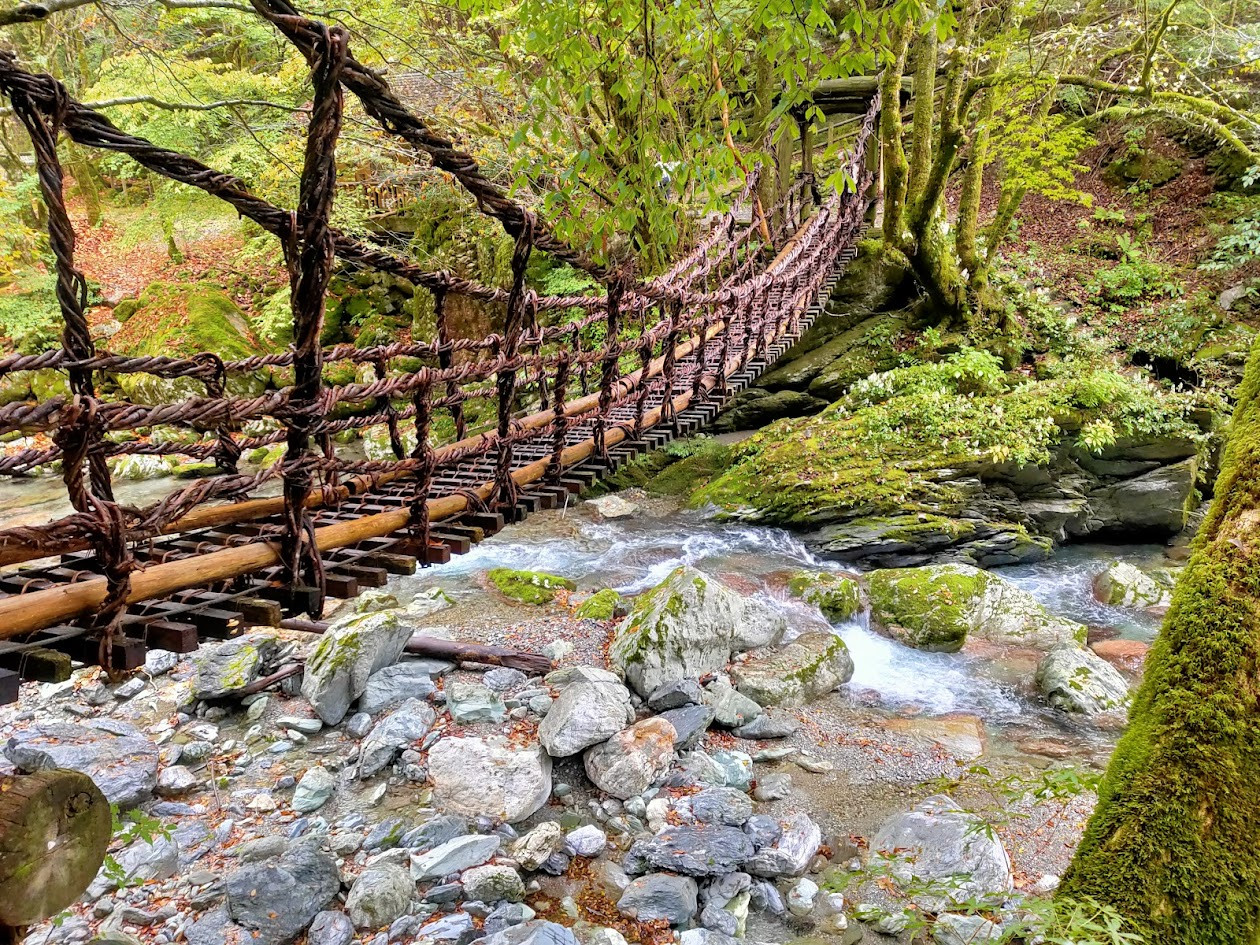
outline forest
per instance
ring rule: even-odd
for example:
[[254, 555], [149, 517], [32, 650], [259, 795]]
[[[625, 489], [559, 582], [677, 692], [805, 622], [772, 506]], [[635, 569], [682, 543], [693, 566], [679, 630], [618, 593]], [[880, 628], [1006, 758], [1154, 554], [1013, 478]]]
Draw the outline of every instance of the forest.
[[[0, 942], [533, 945], [876, 944], [1258, 945], [1260, 916], [1260, 5], [1253, 0], [373, 0], [299, 8], [284, 0], [0, 0], [0, 668], [22, 684], [0, 702]], [[66, 845], [100, 850], [62, 863], [68, 816], [19, 827], [46, 798], [25, 780], [67, 768], [91, 778], [73, 788], [105, 813]], [[160, 585], [203, 542], [271, 548], [248, 569]], [[341, 503], [368, 492], [355, 508], [402, 522], [333, 554], [321, 542]], [[103, 601], [42, 622], [16, 615], [99, 573]], [[134, 665], [115, 666], [113, 641], [148, 632]], [[225, 405], [227, 420], [188, 420], [188, 402]], [[156, 643], [195, 623], [187, 649]], [[362, 95], [367, 74], [390, 98]]]

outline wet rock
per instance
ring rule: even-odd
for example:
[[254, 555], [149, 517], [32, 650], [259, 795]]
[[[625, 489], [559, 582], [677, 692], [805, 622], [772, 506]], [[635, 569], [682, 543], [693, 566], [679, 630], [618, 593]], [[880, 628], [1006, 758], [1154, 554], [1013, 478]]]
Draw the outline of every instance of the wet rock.
[[280, 642], [274, 635], [263, 633], [251, 633], [238, 638], [200, 647], [192, 658], [195, 671], [192, 695], [198, 699], [220, 698], [238, 691], [254, 681], [279, 648]]
[[754, 852], [751, 840], [740, 828], [718, 825], [682, 826], [666, 828], [654, 837], [636, 842], [631, 849], [631, 856], [656, 869], [665, 869], [691, 876], [714, 876], [738, 870]]
[[663, 920], [676, 927], [689, 925], [696, 915], [698, 908], [698, 888], [695, 879], [661, 872], [649, 874], [633, 881], [627, 886], [617, 903], [618, 910], [624, 915], [639, 922]]
[[658, 714], [668, 710], [675, 709], [690, 705], [697, 705], [703, 702], [704, 691], [698, 680], [693, 678], [682, 678], [665, 683], [653, 690], [647, 700], [649, 708]]
[[587, 825], [569, 832], [565, 837], [565, 849], [569, 854], [593, 859], [603, 853], [607, 845], [607, 837], [604, 832], [594, 825]]
[[561, 827], [553, 821], [544, 821], [514, 842], [512, 849], [512, 856], [527, 870], [538, 870], [551, 857], [564, 848], [564, 835]]
[[616, 675], [592, 668], [585, 668], [583, 677], [565, 685], [548, 711], [539, 728], [539, 740], [552, 757], [568, 757], [609, 739], [635, 720], [629, 693]]
[[499, 849], [503, 840], [498, 835], [467, 835], [450, 840], [426, 852], [413, 855], [410, 862], [412, 878], [416, 881], [436, 880], [481, 865], [493, 857]]
[[386, 610], [347, 617], [334, 623], [322, 637], [314, 652], [307, 661], [301, 692], [325, 724], [334, 725], [342, 721], [353, 702], [366, 691], [370, 677], [380, 670], [397, 662], [412, 632], [412, 627], [401, 620], [398, 611]]
[[694, 678], [723, 669], [733, 652], [776, 642], [787, 627], [784, 618], [759, 599], [745, 597], [686, 565], [675, 570], [662, 584], [636, 597], [629, 614], [618, 626], [609, 657], [615, 668], [624, 673], [630, 685], [644, 697], [666, 682], [690, 677]]
[[1170, 601], [1170, 588], [1131, 564], [1116, 560], [1094, 578], [1093, 587], [1095, 597], [1101, 602], [1115, 606], [1130, 607], [1152, 607], [1167, 606]]
[[770, 712], [765, 712], [750, 721], [733, 729], [731, 734], [744, 739], [755, 740], [785, 738], [790, 736], [800, 729], [800, 724], [797, 720], [789, 716]]
[[1137, 677], [1142, 676], [1145, 661], [1151, 646], [1143, 641], [1122, 639], [1115, 640], [1101, 640], [1090, 644], [1090, 648], [1097, 655], [1121, 671]]
[[707, 705], [689, 705], [661, 712], [659, 717], [674, 727], [676, 734], [675, 750], [680, 751], [690, 750], [696, 747], [715, 718], [715, 710]]
[[756, 854], [748, 858], [744, 866], [745, 871], [753, 875], [769, 878], [799, 876], [806, 872], [822, 841], [821, 829], [804, 812], [796, 812], [780, 824], [781, 834], [772, 846], [759, 848]]
[[980, 757], [985, 753], [987, 745], [987, 734], [983, 720], [976, 716], [964, 713], [952, 713], [941, 716], [919, 716], [904, 718], [897, 717], [885, 720], [882, 724], [886, 729], [908, 735], [918, 741], [943, 747], [957, 760], [973, 760]]
[[1056, 648], [1044, 657], [1037, 667], [1036, 679], [1038, 687], [1052, 705], [1064, 711], [1093, 715], [1121, 708], [1127, 705], [1129, 698], [1128, 682], [1112, 665], [1088, 649], [1066, 646]]
[[1175, 535], [1183, 531], [1188, 522], [1192, 497], [1198, 476], [1198, 461], [1192, 457], [1181, 462], [1159, 467], [1145, 474], [1117, 482], [1090, 493], [1090, 505], [1098, 530], [1154, 534]]
[[506, 713], [504, 702], [498, 694], [481, 684], [457, 680], [446, 687], [447, 706], [454, 720], [462, 724], [502, 721]]
[[584, 757], [584, 764], [588, 777], [603, 791], [622, 800], [641, 793], [666, 774], [674, 758], [674, 748], [677, 732], [668, 722], [657, 717], [644, 720], [620, 732], [604, 743], [588, 749]]
[[944, 913], [937, 916], [932, 926], [932, 938], [940, 945], [981, 945], [1002, 940], [1003, 931], [1001, 926], [979, 915], [967, 915], [952, 913]]
[[188, 768], [182, 765], [171, 765], [163, 770], [158, 776], [155, 789], [156, 793], [162, 797], [180, 797], [195, 791], [199, 785], [199, 778]]
[[358, 702], [358, 711], [373, 715], [409, 699], [425, 700], [437, 690], [426, 665], [405, 661], [378, 670], [369, 677], [366, 687]]
[[854, 672], [853, 661], [843, 640], [835, 634], [822, 632], [806, 632], [784, 646], [758, 650], [732, 669], [732, 678], [738, 691], [763, 706], [799, 706], [815, 701], [849, 680]]
[[792, 595], [818, 607], [825, 617], [834, 624], [849, 620], [863, 611], [865, 607], [860, 585], [851, 578], [834, 572], [798, 571], [789, 580], [788, 589]]
[[355, 931], [352, 921], [346, 914], [336, 911], [324, 911], [317, 915], [309, 928], [307, 935], [307, 945], [348, 945], [353, 940]]
[[361, 744], [359, 760], [359, 775], [364, 778], [372, 776], [392, 762], [396, 754], [408, 746], [423, 739], [428, 733], [436, 719], [436, 714], [433, 708], [418, 699], [409, 699], [374, 726]]
[[320, 851], [315, 841], [303, 841], [292, 845], [286, 853], [277, 858], [241, 867], [226, 878], [225, 887], [230, 918], [237, 924], [258, 933], [254, 941], [263, 945], [283, 945], [294, 940], [333, 899], [340, 888], [340, 878], [336, 860], [329, 854]]
[[546, 803], [551, 793], [551, 758], [538, 745], [517, 747], [501, 738], [447, 737], [439, 740], [429, 752], [429, 774], [434, 786], [434, 800], [445, 809], [469, 816], [488, 815], [513, 823], [529, 817]]
[[347, 912], [356, 929], [373, 929], [387, 926], [406, 911], [415, 891], [415, 884], [406, 870], [399, 866], [386, 864], [379, 864], [366, 868], [355, 881], [346, 902]]
[[291, 804], [292, 808], [299, 813], [307, 813], [318, 809], [330, 799], [336, 788], [337, 782], [335, 775], [320, 765], [314, 765], [306, 771], [297, 785]]
[[1027, 592], [999, 576], [961, 563], [902, 569], [892, 569], [873, 572], [868, 580], [872, 619], [897, 640], [909, 646], [930, 651], [954, 652], [961, 648], [970, 634], [1000, 644], [1047, 649], [1063, 643], [1081, 645], [1085, 640], [1085, 626], [1051, 614]]
[[705, 691], [704, 700], [714, 711], [714, 724], [727, 728], [735, 728], [740, 727], [758, 718], [763, 712], [762, 707], [755, 701], [737, 690], [725, 679], [720, 678], [712, 683]]
[[578, 940], [570, 929], [558, 924], [542, 920], [535, 920], [516, 925], [481, 940], [482, 945], [579, 945]]
[[149, 799], [156, 788], [159, 747], [130, 724], [110, 719], [96, 719], [71, 724], [56, 722], [36, 724], [13, 735], [5, 747], [5, 756], [20, 770], [32, 773], [51, 768], [68, 768], [90, 776], [108, 800], [123, 810], [131, 809]]
[[927, 912], [939, 913], [947, 910], [953, 903], [1002, 901], [1014, 886], [1011, 865], [1004, 847], [979, 818], [963, 810], [947, 795], [934, 795], [905, 813], [895, 815], [883, 824], [871, 841], [872, 856], [885, 861], [893, 880], [905, 888], [910, 899]]
[[466, 870], [461, 877], [466, 899], [494, 903], [503, 901], [520, 902], [525, 896], [524, 884], [518, 872], [510, 867], [502, 865], [485, 865]]
[[586, 507], [592, 509], [601, 519], [614, 520], [628, 518], [637, 514], [639, 507], [635, 504], [617, 495], [607, 495], [588, 500], [584, 503]]

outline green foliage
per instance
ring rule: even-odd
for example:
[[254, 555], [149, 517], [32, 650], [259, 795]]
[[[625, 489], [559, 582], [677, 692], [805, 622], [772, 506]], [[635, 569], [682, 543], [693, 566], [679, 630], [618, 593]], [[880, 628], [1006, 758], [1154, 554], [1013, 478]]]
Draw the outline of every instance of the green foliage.
[[[151, 843], [161, 838], [172, 838], [174, 831], [173, 826], [138, 809], [129, 811], [125, 815], [121, 815], [116, 805], [111, 805], [111, 811], [113, 827], [113, 842], [124, 847], [134, 842]], [[143, 881], [128, 874], [122, 865], [112, 855], [107, 854], [102, 865], [102, 870], [105, 876], [111, 883], [120, 888], [139, 885]]]
[[1130, 238], [1122, 234], [1116, 240], [1123, 261], [1111, 268], [1099, 270], [1086, 288], [1099, 306], [1111, 311], [1122, 312], [1142, 302], [1161, 297], [1174, 297], [1183, 291], [1181, 283], [1167, 266], [1146, 259]]
[[1226, 271], [1231, 270], [1260, 258], [1260, 208], [1256, 208], [1235, 218], [1227, 232], [1218, 239], [1208, 258], [1199, 268], [1211, 271]]
[[1055, 81], [1053, 77], [1029, 78], [1006, 87], [1000, 94], [991, 141], [991, 159], [1001, 162], [1004, 169], [1003, 188], [1041, 194], [1053, 200], [1066, 200], [1089, 206], [1093, 198], [1075, 186], [1075, 175], [1088, 169], [1076, 162], [1078, 155], [1093, 143], [1092, 137], [1077, 124], [1064, 115], [1043, 116], [1034, 105], [1045, 96], [1053, 92]]

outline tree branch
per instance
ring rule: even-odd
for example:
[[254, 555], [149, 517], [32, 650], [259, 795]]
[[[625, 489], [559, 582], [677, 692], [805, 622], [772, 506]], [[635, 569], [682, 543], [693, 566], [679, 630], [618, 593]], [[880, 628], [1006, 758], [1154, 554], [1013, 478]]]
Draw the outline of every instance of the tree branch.
[[[291, 106], [260, 99], [228, 99], [205, 103], [189, 102], [170, 102], [148, 95], [137, 95], [84, 103], [83, 107], [95, 110], [130, 105], [149, 105], [160, 109], [174, 111], [208, 111], [220, 108], [244, 106], [272, 108], [292, 113], [301, 113], [309, 111], [309, 107]], [[0, 116], [12, 115], [12, 108], [0, 108]]]
[[[0, 11], [0, 27], [43, 21], [56, 13], [96, 4], [103, 0], [40, 0], [40, 2], [24, 2]], [[248, 13], [253, 12], [249, 6], [227, 0], [155, 0], [158, 4], [169, 9], [204, 9], [208, 8], [229, 9]]]

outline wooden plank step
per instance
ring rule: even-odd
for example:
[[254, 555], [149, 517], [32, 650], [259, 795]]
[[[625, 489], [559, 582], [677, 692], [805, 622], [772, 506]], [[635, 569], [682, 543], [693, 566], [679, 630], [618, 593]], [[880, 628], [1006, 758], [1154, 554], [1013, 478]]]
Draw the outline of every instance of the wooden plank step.
[[72, 671], [71, 657], [67, 653], [46, 647], [37, 646], [0, 653], [0, 668], [17, 672], [24, 679], [45, 682], [63, 682], [70, 679]]

